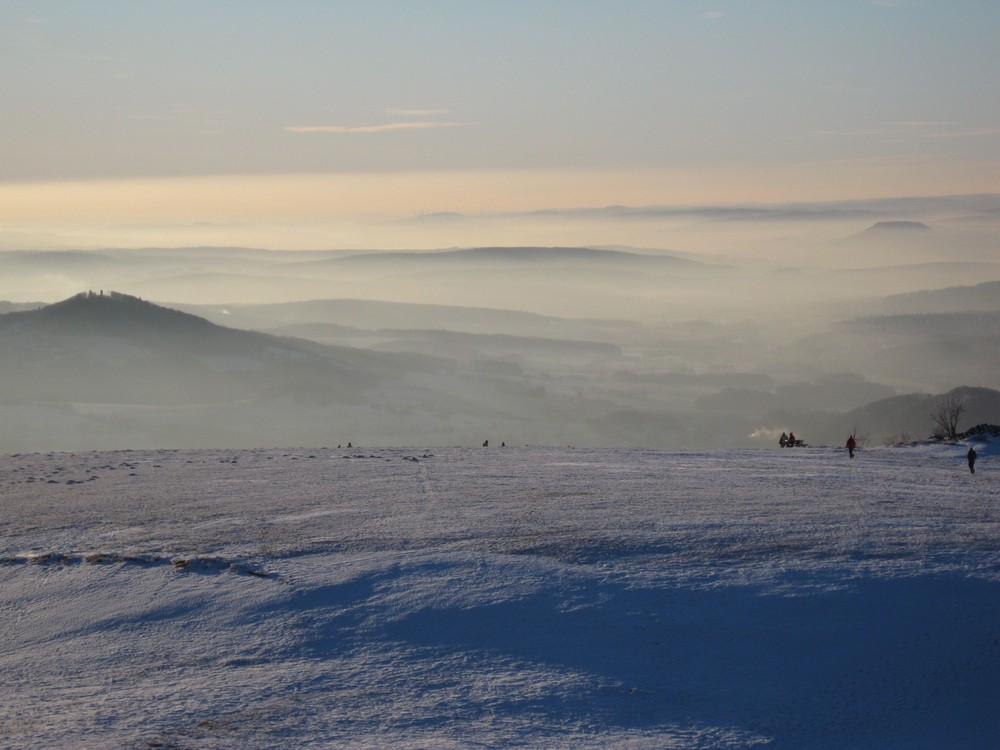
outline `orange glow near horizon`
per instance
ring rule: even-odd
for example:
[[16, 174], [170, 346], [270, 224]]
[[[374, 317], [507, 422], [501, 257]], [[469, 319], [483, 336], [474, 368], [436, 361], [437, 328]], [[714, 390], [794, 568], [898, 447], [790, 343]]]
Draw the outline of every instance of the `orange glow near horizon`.
[[[386, 232], [384, 223], [449, 211], [484, 218], [509, 213], [610, 206], [757, 204], [831, 201], [903, 196], [996, 192], [997, 164], [951, 166], [914, 161], [876, 160], [868, 162], [839, 162], [781, 167], [731, 169], [723, 173], [706, 169], [606, 171], [427, 171], [421, 172], [202, 176], [162, 178], [0, 183], [0, 226], [6, 233], [0, 249], [58, 247], [70, 244], [82, 247], [189, 244], [244, 244], [285, 249], [327, 247], [433, 247], [440, 243], [519, 242], [515, 233], [478, 237], [442, 232], [433, 235], [415, 230]], [[323, 234], [317, 227], [338, 223], [337, 234]], [[604, 236], [602, 241], [628, 243], [631, 238]], [[574, 241], [570, 233], [552, 238]]]
[[680, 170], [442, 171], [323, 174], [232, 175], [87, 180], [0, 182], [0, 221], [89, 219], [191, 221], [222, 218], [297, 217], [333, 215], [374, 215], [397, 216], [436, 212], [489, 213], [627, 205], [712, 205], [758, 203], [816, 202], [928, 195], [992, 193], [1000, 189], [996, 178], [1000, 162], [955, 168], [945, 165], [873, 162], [834, 162], [801, 166], [732, 169], [722, 173], [705, 169]]

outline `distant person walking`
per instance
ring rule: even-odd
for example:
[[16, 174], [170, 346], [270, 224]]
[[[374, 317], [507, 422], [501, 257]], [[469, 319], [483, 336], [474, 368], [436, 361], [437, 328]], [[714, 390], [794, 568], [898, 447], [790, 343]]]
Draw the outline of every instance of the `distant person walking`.
[[974, 447], [970, 446], [967, 456], [968, 464], [970, 473], [975, 474], [975, 469], [974, 467], [977, 456], [977, 452], [975, 451]]
[[786, 433], [783, 432], [779, 439], [779, 445], [782, 449], [785, 447], [788, 441], [788, 437]]
[[856, 441], [853, 435], [850, 435], [846, 442], [846, 447], [849, 453], [849, 457], [852, 458], [854, 457], [854, 452], [856, 445]]

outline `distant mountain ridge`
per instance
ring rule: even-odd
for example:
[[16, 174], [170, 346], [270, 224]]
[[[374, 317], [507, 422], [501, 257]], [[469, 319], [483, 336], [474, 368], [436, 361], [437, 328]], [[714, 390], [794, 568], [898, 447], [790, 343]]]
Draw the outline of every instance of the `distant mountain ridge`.
[[538, 246], [491, 246], [415, 252], [394, 252], [362, 253], [318, 262], [331, 262], [341, 264], [375, 263], [387, 260], [404, 261], [414, 264], [424, 264], [432, 262], [477, 262], [514, 263], [528, 265], [540, 265], [569, 262], [576, 263], [649, 265], [653, 266], [674, 265], [695, 267], [703, 265], [699, 262], [666, 254], [650, 254], [586, 247]]
[[[933, 378], [989, 386], [995, 384], [996, 313], [866, 317], [846, 321], [797, 343], [794, 356], [775, 348], [766, 353], [769, 365], [782, 370], [782, 378], [731, 371], [723, 381], [713, 378], [726, 370], [708, 366], [686, 372], [671, 369], [670, 359], [709, 332], [721, 352], [736, 341], [724, 326], [678, 325], [666, 328], [660, 363], [642, 370], [629, 337], [644, 346], [641, 329], [628, 322], [560, 319], [517, 311], [331, 299], [267, 307], [215, 307], [215, 322], [126, 294], [99, 291], [77, 294], [54, 304], [0, 315], [0, 400], [6, 417], [0, 425], [0, 451], [98, 449], [127, 446], [165, 447], [358, 444], [381, 445], [479, 445], [485, 437], [537, 445], [581, 444], [688, 449], [752, 442], [758, 427], [792, 427], [813, 445], [837, 445], [857, 426], [877, 441], [907, 434], [919, 439], [930, 431], [928, 412], [935, 384], [899, 390], [850, 372], [853, 359], [863, 358], [866, 368], [902, 379], [933, 366]], [[970, 389], [972, 422], [1000, 423], [1000, 394], [987, 388]], [[273, 335], [277, 330], [323, 334], [323, 327], [338, 329], [324, 341]], [[804, 352], [815, 370], [843, 373], [833, 379], [795, 371]], [[249, 328], [270, 319], [273, 333], [226, 327], [226, 319]]]

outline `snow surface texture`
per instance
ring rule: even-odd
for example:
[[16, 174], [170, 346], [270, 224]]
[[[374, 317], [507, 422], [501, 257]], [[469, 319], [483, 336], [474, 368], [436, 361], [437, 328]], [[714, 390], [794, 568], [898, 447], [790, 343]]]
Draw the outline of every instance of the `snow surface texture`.
[[535, 748], [994, 748], [1000, 735], [1000, 487], [997, 456], [987, 443], [971, 476], [961, 446], [873, 449], [850, 461], [842, 449], [781, 449], [694, 453], [526, 448], [177, 451], [15, 455], [0, 458], [0, 746], [7, 748]]

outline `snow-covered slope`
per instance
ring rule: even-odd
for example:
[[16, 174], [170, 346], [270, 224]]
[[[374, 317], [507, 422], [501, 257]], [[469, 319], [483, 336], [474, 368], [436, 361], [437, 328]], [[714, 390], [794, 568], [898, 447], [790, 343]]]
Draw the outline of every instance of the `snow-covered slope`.
[[0, 748], [609, 747], [648, 748], [993, 748], [1000, 733], [1000, 463], [989, 445], [981, 445], [976, 475], [968, 473], [962, 445], [860, 451], [857, 459], [826, 449], [686, 453], [526, 448], [404, 450], [328, 449], [31, 454], [0, 457]]

